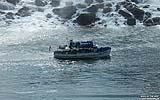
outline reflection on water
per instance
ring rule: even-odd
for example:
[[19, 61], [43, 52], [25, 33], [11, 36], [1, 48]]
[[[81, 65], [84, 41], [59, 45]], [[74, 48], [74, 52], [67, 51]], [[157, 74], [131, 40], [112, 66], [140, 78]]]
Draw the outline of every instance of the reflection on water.
[[[72, 29], [68, 29], [59, 33], [51, 33], [53, 34], [46, 33], [46, 36], [40, 38], [39, 36], [32, 41], [24, 42], [18, 44], [4, 45], [0, 47], [0, 99], [5, 100], [36, 100], [34, 99], [43, 100], [72, 100], [70, 99], [86, 100], [90, 99], [95, 100], [103, 99], [114, 100], [126, 100], [130, 99], [137, 100], [139, 99], [141, 95], [160, 95], [160, 62], [160, 49], [158, 45], [160, 45], [159, 37], [160, 37], [159, 29], [155, 27], [156, 28], [151, 29], [147, 28], [144, 30], [143, 28], [137, 27], [132, 28], [128, 27], [129, 28], [113, 29], [84, 29], [78, 28]], [[53, 50], [55, 50], [58, 45], [62, 43], [63, 45], [67, 41], [66, 37], [69, 38], [75, 37], [75, 40], [94, 40], [98, 45], [103, 46], [112, 46], [111, 59], [85, 60], [60, 60], [53, 58], [53, 54], [48, 52], [48, 45], [52, 44]]]

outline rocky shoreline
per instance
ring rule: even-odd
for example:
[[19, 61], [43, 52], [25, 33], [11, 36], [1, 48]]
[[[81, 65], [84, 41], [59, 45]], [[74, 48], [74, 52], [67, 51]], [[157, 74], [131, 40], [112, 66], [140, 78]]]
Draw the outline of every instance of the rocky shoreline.
[[[133, 26], [138, 24], [136, 23], [140, 23], [145, 26], [151, 26], [160, 25], [160, 16], [152, 16], [154, 12], [150, 12], [150, 6], [153, 6], [148, 4], [147, 4], [142, 0], [126, 0], [114, 2], [106, 0], [84, 0], [84, 2], [78, 3], [75, 4], [74, 2], [70, 1], [65, 2], [65, 6], [60, 6], [62, 1], [60, 0], [34, 0], [32, 3], [33, 7], [27, 6], [22, 5], [24, 1], [18, 0], [4, 0], [0, 2], [0, 21], [2, 21], [2, 20], [7, 22], [9, 20], [19, 19], [22, 17], [33, 16], [31, 15], [35, 12], [45, 12], [45, 7], [49, 5], [52, 10], [53, 11], [45, 15], [47, 19], [51, 19], [53, 15], [56, 15], [63, 20], [68, 21], [68, 20], [75, 24], [82, 26], [93, 26], [99, 24], [97, 25], [107, 26], [108, 22], [108, 21], [104, 19], [110, 18], [115, 19], [111, 22], [117, 26], [119, 26], [120, 25], [119, 20], [120, 18], [123, 19], [123, 25]], [[160, 11], [160, 8], [155, 8], [156, 12]], [[21, 6], [18, 8], [17, 10], [17, 6]]]

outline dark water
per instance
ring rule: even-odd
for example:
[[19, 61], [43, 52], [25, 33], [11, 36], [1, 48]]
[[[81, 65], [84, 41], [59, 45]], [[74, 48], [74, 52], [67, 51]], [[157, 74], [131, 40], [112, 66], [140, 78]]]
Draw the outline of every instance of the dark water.
[[[39, 32], [33, 34], [27, 38], [17, 38], [16, 34], [12, 35], [11, 31], [3, 30], [0, 36], [2, 40], [0, 48], [0, 100], [141, 100], [140, 96], [160, 96], [160, 27], [125, 27], [123, 28], [94, 28], [90, 29], [84, 28], [71, 28], [55, 29], [44, 31], [40, 30]], [[52, 45], [54, 51], [59, 44], [65, 44], [69, 39], [82, 40], [94, 40], [97, 45], [102, 46], [111, 46], [112, 48], [111, 59], [91, 60], [81, 60], [73, 61], [65, 60], [65, 61], [54, 59], [52, 53], [48, 52], [48, 46]], [[28, 36], [28, 33], [23, 33], [19, 36]]]

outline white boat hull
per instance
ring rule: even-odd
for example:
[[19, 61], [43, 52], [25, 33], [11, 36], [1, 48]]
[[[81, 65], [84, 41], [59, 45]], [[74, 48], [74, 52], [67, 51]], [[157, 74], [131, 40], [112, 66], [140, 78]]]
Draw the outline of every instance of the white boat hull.
[[55, 58], [60, 59], [90, 59], [103, 58], [109, 58], [110, 56], [111, 49], [109, 49], [103, 52], [93, 53], [95, 52], [89, 53], [84, 53], [70, 54], [56, 54], [55, 52], [54, 56]]

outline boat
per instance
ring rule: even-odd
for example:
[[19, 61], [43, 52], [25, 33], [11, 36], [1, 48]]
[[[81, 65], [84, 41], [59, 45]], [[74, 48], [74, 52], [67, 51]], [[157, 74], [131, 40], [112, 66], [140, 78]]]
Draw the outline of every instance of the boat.
[[105, 58], [110, 58], [111, 47], [99, 47], [94, 44], [93, 41], [83, 41], [73, 42], [73, 40], [70, 40], [69, 45], [65, 45], [59, 46], [58, 50], [54, 51], [54, 58], [61, 59], [90, 59]]

